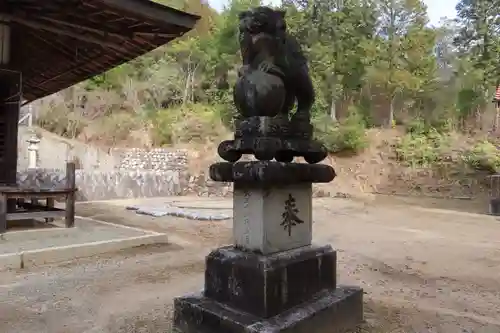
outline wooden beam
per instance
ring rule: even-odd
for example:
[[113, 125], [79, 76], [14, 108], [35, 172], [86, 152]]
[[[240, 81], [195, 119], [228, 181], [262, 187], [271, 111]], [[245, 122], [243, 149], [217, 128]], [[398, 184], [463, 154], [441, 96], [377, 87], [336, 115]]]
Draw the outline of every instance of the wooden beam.
[[[157, 45], [154, 45], [149, 41], [141, 37], [140, 32], [135, 31], [131, 34], [133, 34], [132, 38], [123, 41], [135, 48], [137, 48], [142, 51], [140, 52], [145, 52], [145, 50], [138, 45], [134, 43], [134, 39], [142, 43], [148, 44], [151, 48], [152, 49], [157, 47]], [[91, 23], [95, 26], [99, 26], [99, 23], [92, 19], [89, 19], [90, 23]], [[175, 35], [175, 37], [180, 37], [177, 35]]]
[[151, 20], [164, 25], [174, 25], [186, 28], [190, 30], [193, 28], [200, 17], [196, 15], [191, 14], [147, 0], [95, 0], [95, 2], [100, 2], [108, 6], [113, 9], [128, 13], [128, 16], [140, 20], [139, 17]]
[[[41, 36], [40, 36], [31, 32], [30, 33], [31, 36], [50, 46], [54, 52], [58, 52], [64, 55], [68, 60], [72, 62], [79, 61], [79, 65], [83, 61], [89, 63], [95, 60], [96, 56], [94, 55], [90, 55], [84, 50], [79, 51], [78, 47], [74, 50], [68, 50], [66, 45], [56, 40], [50, 41], [47, 40]], [[102, 60], [105, 58], [109, 58], [109, 55], [105, 54], [101, 54], [103, 55], [99, 55], [99, 62], [111, 67], [114, 65], [108, 61]], [[75, 54], [70, 54], [71, 51]]]
[[111, 42], [103, 40], [99, 40], [98, 38], [83, 35], [64, 30], [41, 23], [20, 18], [14, 15], [2, 14], [2, 16], [9, 20], [28, 27], [35, 29], [40, 29], [67, 36], [82, 41], [98, 45], [102, 47], [106, 46], [107, 47], [112, 48], [116, 50], [120, 50], [121, 46]]
[[[44, 10], [39, 12], [41, 13], [36, 15], [37, 19], [46, 21], [57, 24], [84, 30], [104, 36], [109, 36], [121, 39], [132, 39], [136, 36], [156, 36], [168, 38], [175, 38], [180, 36], [182, 34], [178, 34], [150, 31], [134, 31], [134, 28], [146, 25], [151, 25], [146, 22], [139, 22], [131, 26], [129, 26], [127, 30], [119, 31], [115, 28], [114, 31], [110, 31], [106, 25], [120, 21], [126, 18], [120, 17], [114, 20], [106, 21], [106, 24], [102, 24], [102, 22], [96, 22], [92, 19], [88, 19], [92, 17], [92, 14], [99, 14], [102, 12], [94, 13], [87, 13], [76, 16], [70, 13], [60, 16], [60, 11], [50, 10], [52, 11], [46, 11]], [[27, 13], [19, 11], [13, 11], [11, 15], [26, 19], [30, 16], [33, 16]], [[103, 11], [106, 13], [116, 15], [116, 13], [112, 11]], [[46, 15], [57, 16], [57, 18], [50, 17]], [[78, 21], [81, 23], [76, 23]]]
[[23, 84], [24, 91], [23, 94], [23, 98], [27, 100], [22, 106], [31, 102], [40, 96], [44, 96], [48, 93], [51, 93], [45, 89], [40, 89], [42, 88], [33, 85], [28, 82], [25, 81]]
[[18, 205], [21, 207], [27, 210], [34, 211], [53, 211], [62, 212], [65, 210], [63, 209], [62, 209], [51, 207], [37, 203], [35, 203], [37, 204], [24, 202], [24, 203]]
[[141, 36], [154, 37], [171, 38], [175, 38], [180, 37], [180, 34], [169, 34], [153, 32], [134, 32], [134, 35]]
[[12, 198], [30, 200], [33, 198], [36, 198], [44, 200], [48, 198], [60, 198], [65, 196], [75, 190], [68, 189], [54, 190], [42, 190], [34, 188], [26, 189], [15, 186], [2, 186], [0, 189], [0, 195], [5, 195], [8, 199]]
[[[93, 63], [92, 56], [87, 56], [84, 60], [59, 73], [38, 83], [30, 83], [29, 82], [30, 86], [36, 85], [36, 87], [43, 90], [42, 84], [43, 85], [51, 81], [57, 80], [62, 77], [66, 75], [72, 74], [75, 70], [80, 69], [85, 66], [91, 65]], [[121, 50], [114, 50], [115, 56], [124, 62], [126, 62], [137, 56], [134, 54], [131, 59], [129, 56], [124, 57]], [[118, 65], [115, 60], [113, 63], [102, 61], [98, 61], [98, 67], [102, 67], [102, 65], [110, 68], [114, 67]], [[144, 49], [139, 48], [140, 52], [144, 53]]]
[[61, 218], [65, 216], [65, 211], [61, 210], [63, 211], [34, 211], [10, 213], [7, 214], [6, 219], [8, 221], [15, 221], [33, 219], [38, 219]]
[[58, 79], [63, 76], [70, 74], [77, 69], [90, 63], [89, 59], [74, 65], [68, 69], [53, 76], [41, 82], [36, 84], [38, 86], [37, 87], [41, 88], [41, 86], [51, 81], [57, 80]]
[[75, 61], [77, 57], [77, 55], [73, 54], [71, 54], [72, 52], [66, 48], [66, 45], [57, 45], [57, 46], [53, 43], [56, 41], [50, 41], [37, 34], [32, 31], [28, 31], [27, 34], [31, 35], [32, 37], [30, 38], [38, 40], [43, 43], [49, 46], [52, 51], [55, 52], [62, 54], [66, 59], [71, 61]]
[[107, 30], [99, 29], [96, 27], [91, 27], [87, 25], [78, 24], [60, 20], [58, 20], [42, 16], [37, 18], [40, 19], [48, 21], [57, 24], [84, 30], [102, 35], [103, 36], [110, 36], [121, 39], [130, 39], [132, 36], [117, 33], [108, 31]]
[[11, 13], [15, 10], [23, 10], [31, 13], [29, 14], [34, 14], [33, 11], [37, 12], [35, 15], [42, 13], [49, 12], [53, 12], [58, 13], [71, 11], [76, 12], [82, 15], [85, 15], [85, 6], [80, 6], [82, 5], [81, 1], [42, 1], [44, 2], [36, 1], [18, 1], [11, 1], [11, 5], [7, 7]]
[[10, 199], [11, 198], [20, 199], [31, 200], [31, 198], [35, 197], [41, 200], [43, 200], [49, 198], [56, 198], [54, 199], [65, 197], [68, 193], [68, 191], [53, 193], [48, 192], [44, 193], [34, 191], [30, 193], [4, 193], [4, 195]]

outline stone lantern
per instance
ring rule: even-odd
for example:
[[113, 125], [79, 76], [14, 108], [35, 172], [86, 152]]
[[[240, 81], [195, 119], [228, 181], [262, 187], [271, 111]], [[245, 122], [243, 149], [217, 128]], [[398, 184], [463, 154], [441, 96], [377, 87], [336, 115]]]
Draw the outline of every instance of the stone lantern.
[[34, 135], [27, 140], [28, 144], [28, 167], [29, 169], [33, 169], [38, 167], [38, 154], [40, 139]]

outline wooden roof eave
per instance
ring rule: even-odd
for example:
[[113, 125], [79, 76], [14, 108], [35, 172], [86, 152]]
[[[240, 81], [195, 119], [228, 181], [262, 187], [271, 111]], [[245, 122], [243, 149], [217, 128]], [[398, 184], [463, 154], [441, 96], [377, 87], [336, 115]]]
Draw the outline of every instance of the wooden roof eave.
[[124, 11], [135, 16], [140, 16], [149, 21], [150, 20], [162, 25], [175, 25], [186, 28], [192, 29], [200, 18], [199, 16], [191, 14], [172, 8], [165, 6], [149, 0], [97, 0], [107, 6], [120, 11]]

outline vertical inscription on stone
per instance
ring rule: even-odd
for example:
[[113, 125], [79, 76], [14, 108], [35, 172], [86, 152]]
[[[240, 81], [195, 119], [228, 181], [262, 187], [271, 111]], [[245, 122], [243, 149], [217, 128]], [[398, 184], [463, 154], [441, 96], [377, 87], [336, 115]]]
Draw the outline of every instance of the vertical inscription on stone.
[[298, 224], [302, 224], [305, 222], [296, 215], [299, 211], [296, 205], [296, 200], [290, 193], [287, 200], [285, 200], [284, 208], [284, 212], [282, 214], [282, 221], [280, 225], [287, 231], [289, 236], [291, 236], [292, 228]]
[[243, 221], [245, 228], [245, 243], [247, 246], [250, 242], [250, 221], [248, 208], [249, 206], [249, 202], [251, 194], [248, 190], [245, 190], [244, 193], [243, 204], [243, 208], [244, 214]]

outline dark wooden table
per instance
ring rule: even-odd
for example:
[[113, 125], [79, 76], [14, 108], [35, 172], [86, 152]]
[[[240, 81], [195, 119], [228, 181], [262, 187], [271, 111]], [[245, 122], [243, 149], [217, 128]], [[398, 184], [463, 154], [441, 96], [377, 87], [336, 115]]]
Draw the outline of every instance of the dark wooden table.
[[[66, 170], [66, 184], [65, 188], [48, 189], [38, 188], [30, 188], [19, 186], [0, 186], [0, 233], [6, 232], [7, 226], [7, 221], [34, 219], [45, 218], [43, 219], [65, 218], [65, 224], [68, 228], [74, 226], [75, 204], [76, 193], [77, 189], [75, 183], [75, 163], [68, 163]], [[54, 207], [54, 203], [56, 199], [65, 199], [65, 209], [59, 209]], [[16, 208], [13, 212], [8, 209], [8, 201], [16, 200]], [[45, 206], [39, 203], [40, 200], [45, 200]]]

